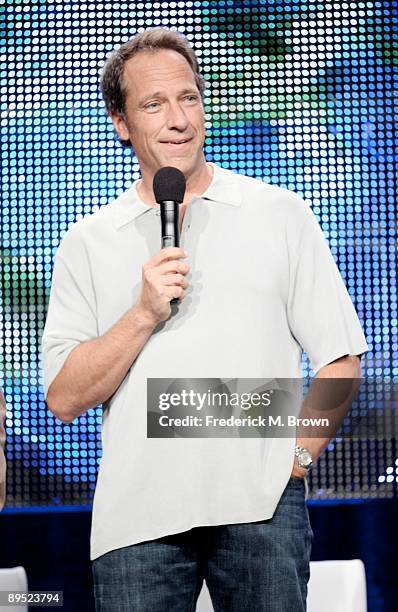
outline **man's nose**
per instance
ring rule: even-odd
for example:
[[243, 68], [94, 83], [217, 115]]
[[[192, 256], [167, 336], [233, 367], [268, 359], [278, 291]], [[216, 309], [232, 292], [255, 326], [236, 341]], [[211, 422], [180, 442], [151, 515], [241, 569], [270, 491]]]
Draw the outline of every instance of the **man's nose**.
[[167, 125], [168, 129], [177, 129], [182, 131], [186, 129], [188, 125], [188, 119], [184, 111], [184, 110], [178, 102], [170, 104], [168, 109], [167, 120]]

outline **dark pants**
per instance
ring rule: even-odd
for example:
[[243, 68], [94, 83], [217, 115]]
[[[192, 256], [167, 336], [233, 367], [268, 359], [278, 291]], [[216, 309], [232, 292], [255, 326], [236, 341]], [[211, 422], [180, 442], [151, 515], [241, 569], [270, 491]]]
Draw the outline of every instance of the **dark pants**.
[[215, 612], [305, 612], [311, 545], [313, 536], [306, 507], [304, 482], [298, 478], [290, 478], [272, 519], [246, 523], [196, 527], [188, 531], [117, 549], [103, 555], [93, 561], [94, 586], [97, 612], [193, 612], [205, 578], [209, 590]]

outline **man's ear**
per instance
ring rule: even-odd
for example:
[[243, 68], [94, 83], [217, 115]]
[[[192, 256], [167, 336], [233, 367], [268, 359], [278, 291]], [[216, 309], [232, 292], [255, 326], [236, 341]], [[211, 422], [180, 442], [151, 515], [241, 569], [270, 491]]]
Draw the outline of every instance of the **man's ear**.
[[128, 129], [125, 121], [121, 115], [119, 114], [110, 114], [111, 119], [113, 123], [115, 130], [118, 135], [120, 140], [124, 141], [128, 141], [130, 138]]

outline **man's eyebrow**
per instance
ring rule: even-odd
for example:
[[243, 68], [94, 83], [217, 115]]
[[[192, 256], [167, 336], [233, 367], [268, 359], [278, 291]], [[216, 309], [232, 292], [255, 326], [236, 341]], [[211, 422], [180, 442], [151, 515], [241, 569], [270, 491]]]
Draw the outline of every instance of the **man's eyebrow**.
[[[161, 98], [164, 94], [165, 93], [161, 91], [157, 91], [150, 94], [146, 96], [140, 101], [140, 105], [142, 105], [146, 103], [150, 99], [159, 97]], [[178, 95], [194, 94], [197, 95], [199, 94], [198, 90], [194, 88], [184, 88], [184, 89], [180, 91]]]
[[197, 89], [193, 88], [185, 88], [185, 89], [181, 91], [179, 95], [192, 94], [198, 95], [199, 93]]
[[164, 92], [158, 91], [145, 96], [140, 102], [140, 105], [144, 104], [146, 101], [152, 98], [160, 97], [164, 94], [162, 93]]

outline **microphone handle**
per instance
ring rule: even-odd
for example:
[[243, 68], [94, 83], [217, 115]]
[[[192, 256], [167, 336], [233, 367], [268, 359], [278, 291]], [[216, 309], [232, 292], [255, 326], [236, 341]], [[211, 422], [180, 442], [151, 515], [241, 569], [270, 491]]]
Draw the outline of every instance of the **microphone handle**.
[[172, 246], [179, 247], [179, 203], [175, 201], [165, 201], [160, 203], [161, 215], [161, 224], [162, 248]]
[[[178, 247], [180, 246], [179, 235], [179, 203], [175, 201], [164, 201], [160, 203], [161, 217], [161, 240], [162, 248], [173, 246]], [[173, 304], [179, 302], [179, 298], [173, 298], [170, 303]]]

